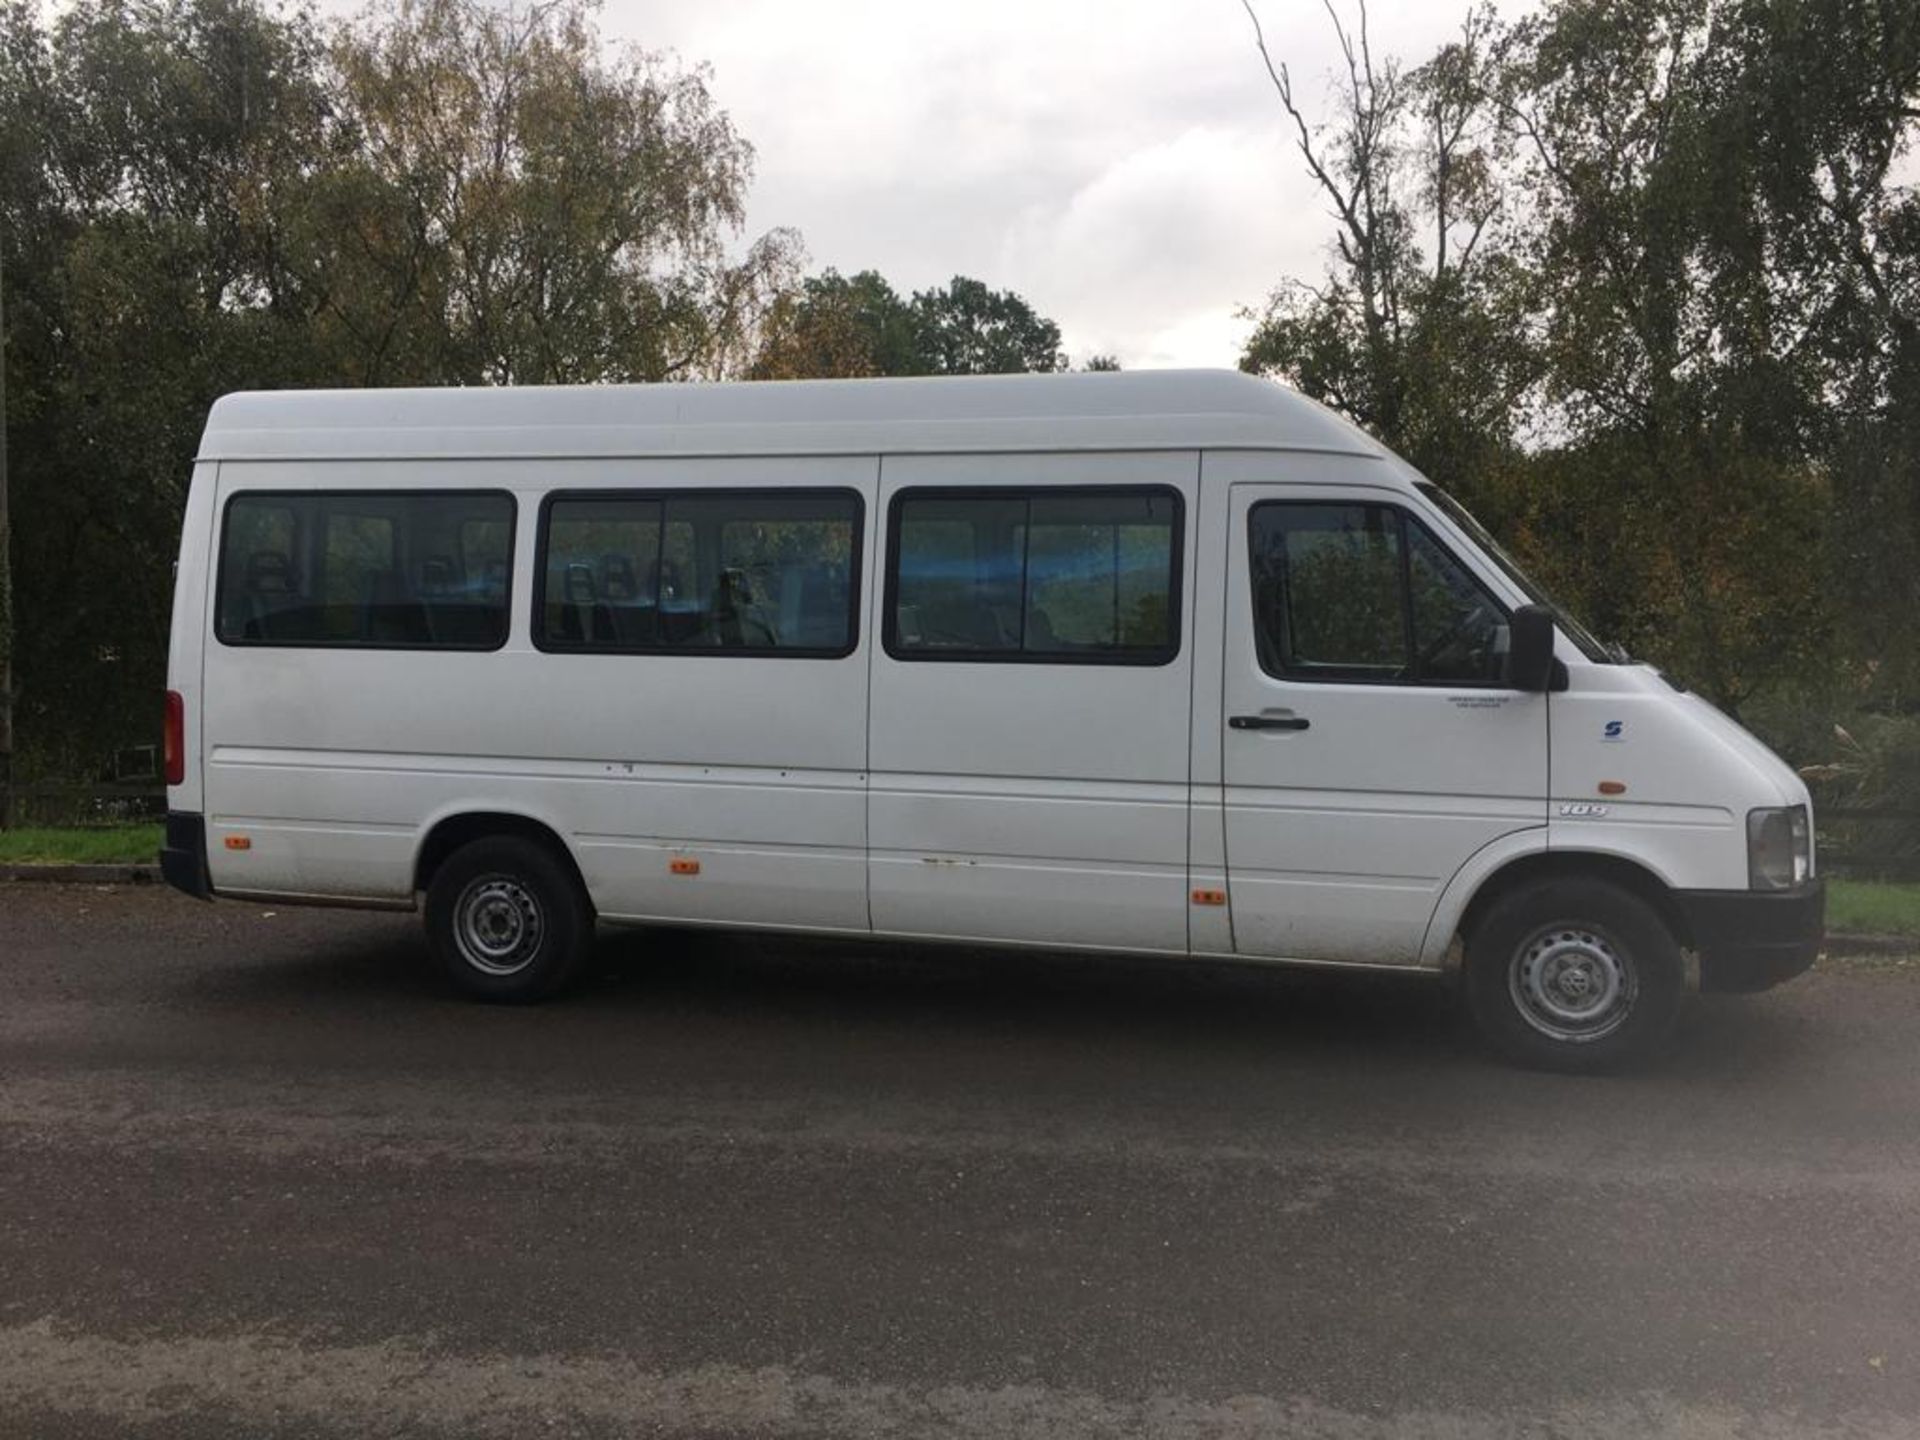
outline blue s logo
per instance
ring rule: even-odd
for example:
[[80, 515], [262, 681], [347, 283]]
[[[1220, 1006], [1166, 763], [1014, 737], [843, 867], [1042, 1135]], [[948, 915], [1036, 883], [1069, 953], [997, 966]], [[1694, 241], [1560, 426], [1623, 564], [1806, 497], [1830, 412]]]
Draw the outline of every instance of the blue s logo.
[[1619, 741], [1624, 739], [1624, 722], [1619, 720], [1613, 720], [1605, 723], [1603, 731], [1603, 740], [1608, 741]]

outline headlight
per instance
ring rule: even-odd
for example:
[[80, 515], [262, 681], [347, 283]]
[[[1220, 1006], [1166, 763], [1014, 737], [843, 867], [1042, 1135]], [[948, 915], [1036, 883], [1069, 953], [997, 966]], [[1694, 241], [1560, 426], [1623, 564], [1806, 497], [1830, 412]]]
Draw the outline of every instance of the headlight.
[[1811, 873], [1811, 838], [1809, 815], [1805, 805], [1785, 808], [1757, 809], [1749, 813], [1747, 825], [1750, 887], [1755, 890], [1776, 890], [1789, 888], [1805, 881]]

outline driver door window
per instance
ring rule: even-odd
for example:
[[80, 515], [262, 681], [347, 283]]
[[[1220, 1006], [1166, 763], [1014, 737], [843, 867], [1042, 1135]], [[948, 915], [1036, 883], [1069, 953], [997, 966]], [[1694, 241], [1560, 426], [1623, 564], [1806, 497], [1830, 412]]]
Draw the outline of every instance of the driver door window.
[[1374, 503], [1269, 502], [1256, 505], [1250, 514], [1249, 541], [1256, 638], [1262, 669], [1282, 679], [1406, 685], [1498, 685], [1503, 682], [1508, 634], [1505, 610], [1424, 526], [1396, 507]]

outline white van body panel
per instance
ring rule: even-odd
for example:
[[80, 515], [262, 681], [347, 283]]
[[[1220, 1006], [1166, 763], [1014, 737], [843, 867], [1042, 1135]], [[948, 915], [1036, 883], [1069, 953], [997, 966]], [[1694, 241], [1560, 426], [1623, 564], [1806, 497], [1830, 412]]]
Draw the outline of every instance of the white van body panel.
[[259, 392], [225, 396], [213, 406], [197, 458], [208, 461], [456, 459], [460, 460], [791, 455], [862, 455], [1134, 451], [1236, 446], [1383, 456], [1377, 442], [1346, 420], [1301, 395], [1233, 371], [1160, 371], [1131, 373], [743, 383]]
[[1231, 465], [1231, 458], [1209, 451], [1202, 456], [1200, 495], [1193, 523], [1196, 582], [1192, 587], [1193, 686], [1191, 701], [1191, 797], [1188, 827], [1190, 904], [1188, 914], [1188, 944], [1196, 955], [1230, 956], [1234, 953], [1232, 911], [1228, 903], [1225, 793], [1221, 783], [1224, 723], [1221, 702], [1227, 637], [1233, 627], [1226, 612], [1224, 566], [1200, 557], [1222, 557], [1228, 543], [1229, 491], [1219, 478], [1223, 461]]
[[[417, 853], [434, 820], [451, 813], [489, 811], [536, 818], [566, 838], [600, 912], [610, 918], [733, 921], [865, 929], [865, 642], [844, 660], [543, 654], [532, 645], [529, 617], [539, 506], [551, 491], [801, 486], [856, 490], [871, 532], [876, 460], [821, 459], [565, 462], [541, 466], [542, 488], [526, 488], [527, 466], [517, 462], [417, 462], [371, 465], [225, 463], [219, 499], [253, 490], [424, 488], [510, 490], [517, 506], [509, 640], [494, 652], [207, 646], [208, 816], [212, 881], [219, 891], [411, 900]], [[697, 883], [669, 872], [674, 857], [701, 859]], [[225, 850], [227, 834], [246, 836], [247, 851]]]
[[[1495, 840], [1546, 825], [1548, 697], [1500, 689], [1315, 682], [1276, 677], [1262, 669], [1249, 623], [1227, 629], [1222, 735], [1226, 848], [1235, 949], [1244, 955], [1415, 965], [1443, 890], [1467, 860]], [[1361, 458], [1287, 455], [1234, 463], [1233, 472], [1263, 476], [1229, 482], [1226, 614], [1252, 616], [1248, 527], [1257, 506], [1273, 504], [1381, 504], [1402, 507], [1436, 530], [1438, 520], [1416, 496], [1393, 485], [1383, 466]], [[1272, 713], [1302, 717], [1311, 727], [1296, 732], [1230, 729], [1232, 717]]]
[[1444, 886], [1427, 927], [1417, 963], [1423, 968], [1437, 970], [1445, 968], [1468, 907], [1494, 877], [1510, 866], [1548, 852], [1548, 827], [1537, 826], [1508, 832], [1491, 841], [1467, 859]]
[[[895, 658], [882, 647], [874, 651], [871, 732], [871, 903], [874, 929], [891, 934], [1066, 943], [1179, 953], [1187, 949], [1187, 849], [1193, 605], [1181, 603], [1179, 654], [1164, 665], [974, 663]], [[1148, 454], [921, 456], [889, 458], [883, 467], [882, 510], [905, 490], [1153, 486], [1179, 494], [1183, 511], [1181, 575], [1193, 574], [1192, 523], [1199, 491], [1198, 452], [1167, 451]], [[881, 634], [884, 586], [876, 583], [872, 634]]]
[[[1570, 688], [1547, 696], [1490, 688], [1303, 683], [1267, 674], [1254, 649], [1247, 525], [1253, 505], [1284, 499], [1381, 500], [1412, 512], [1503, 605], [1526, 604], [1527, 592], [1417, 489], [1417, 474], [1343, 419], [1278, 386], [1229, 371], [892, 381], [233, 395], [213, 407], [191, 483], [175, 590], [168, 685], [184, 697], [187, 769], [168, 806], [204, 819], [207, 875], [218, 893], [411, 906], [423, 847], [440, 822], [493, 813], [546, 827], [564, 844], [602, 918], [1438, 970], [1472, 899], [1513, 864], [1581, 852], [1624, 859], [1674, 890], [1745, 890], [1747, 812], [1807, 802], [1800, 779], [1730, 720], [1641, 667], [1591, 662], [1560, 637]], [[541, 509], [557, 491], [714, 491], [789, 488], [851, 490], [861, 501], [857, 640], [845, 657], [546, 653], [533, 640]], [[910, 488], [1166, 486], [1181, 498], [1178, 651], [1167, 664], [968, 662], [896, 658], [884, 645], [889, 506]], [[515, 501], [508, 636], [498, 651], [228, 645], [213, 634], [221, 518], [232, 496], [253, 491], [506, 491]], [[1231, 717], [1283, 708], [1311, 718], [1304, 733], [1234, 731]]]
[[[1633, 861], [1674, 889], [1740, 890], [1748, 886], [1746, 815], [1754, 808], [1811, 804], [1804, 782], [1787, 765], [1729, 718], [1697, 696], [1677, 691], [1650, 667], [1634, 665], [1597, 665], [1577, 660], [1571, 667], [1569, 691], [1552, 697], [1553, 763], [1552, 849], [1602, 853]], [[1601, 783], [1626, 787], [1618, 794], [1602, 794]]]
[[203, 461], [195, 466], [190, 485], [175, 568], [173, 604], [169, 635], [168, 688], [183, 698], [185, 766], [182, 783], [168, 787], [168, 809], [200, 812], [204, 807], [202, 648], [211, 623], [208, 612], [215, 526], [215, 492], [219, 465]]

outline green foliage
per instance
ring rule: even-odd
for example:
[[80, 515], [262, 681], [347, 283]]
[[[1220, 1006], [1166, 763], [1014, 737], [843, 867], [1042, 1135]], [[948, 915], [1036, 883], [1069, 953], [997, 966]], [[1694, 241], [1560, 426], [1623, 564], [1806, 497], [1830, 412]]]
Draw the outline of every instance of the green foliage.
[[916, 373], [943, 375], [1056, 372], [1066, 367], [1058, 325], [1035, 312], [1027, 302], [1011, 291], [994, 291], [978, 280], [956, 275], [947, 287], [915, 293], [911, 305], [917, 340]]
[[318, 50], [310, 30], [225, 0], [148, 0], [69, 7], [45, 30], [31, 7], [15, 3], [0, 10], [0, 243], [6, 244], [8, 401], [19, 744], [60, 761], [150, 730], [165, 643], [167, 583], [190, 456], [204, 405], [237, 374], [275, 376], [282, 332], [260, 286], [273, 246], [266, 197], [318, 123], [324, 101], [310, 71]]
[[1540, 364], [1529, 330], [1528, 300], [1510, 240], [1515, 199], [1499, 182], [1512, 142], [1498, 125], [1489, 89], [1497, 76], [1491, 51], [1496, 31], [1489, 11], [1469, 11], [1458, 39], [1411, 73], [1392, 62], [1376, 65], [1366, 38], [1339, 31], [1349, 63], [1337, 86], [1336, 117], [1328, 129], [1307, 124], [1284, 65], [1273, 72], [1304, 162], [1332, 203], [1338, 228], [1333, 270], [1317, 285], [1295, 279], [1281, 285], [1260, 312], [1241, 362], [1243, 369], [1280, 377], [1355, 419], [1443, 486], [1474, 502], [1490, 474], [1512, 462]]
[[468, 0], [381, 0], [355, 24], [323, 30], [305, 11], [272, 11], [251, 0], [79, 0], [48, 15], [29, 0], [0, 0], [0, 246], [4, 246], [19, 771], [89, 776], [114, 749], [152, 736], [165, 657], [172, 567], [190, 464], [208, 406], [222, 392], [283, 386], [654, 380], [733, 373], [742, 367], [763, 314], [794, 276], [798, 241], [778, 230], [735, 253], [752, 152], [711, 98], [704, 72], [598, 41], [586, 0], [512, 10]]
[[1823, 806], [1877, 812], [1871, 819], [1821, 820], [1821, 838], [1853, 861], [1852, 869], [1872, 874], [1875, 860], [1903, 862], [1920, 858], [1920, 716], [1859, 713], [1840, 723], [1825, 723], [1805, 714], [1786, 718], [1795, 751], [1818, 759], [1802, 768], [1815, 794], [1817, 815]]
[[846, 278], [830, 268], [776, 299], [749, 374], [756, 379], [850, 378], [918, 374], [918, 326], [912, 309], [883, 277], [871, 269]]
[[470, 0], [396, 0], [333, 36], [328, 69], [338, 117], [330, 138], [339, 157], [317, 177], [290, 262], [297, 302], [313, 315], [329, 356], [347, 383], [568, 383], [665, 379], [705, 373], [737, 343], [745, 314], [771, 299], [792, 261], [793, 238], [777, 231], [732, 264], [724, 242], [741, 224], [752, 151], [708, 93], [705, 72], [681, 70], [650, 54], [604, 47], [581, 3], [505, 11]]
[[1284, 66], [1272, 72], [1306, 164], [1334, 205], [1340, 236], [1324, 283], [1283, 285], [1260, 314], [1242, 365], [1282, 376], [1361, 422], [1470, 504], [1599, 629], [1731, 709], [1771, 717], [1787, 702], [1910, 711], [1920, 676], [1920, 265], [1920, 198], [1893, 178], [1920, 116], [1920, 9], [1847, 0], [1557, 0], [1516, 24], [1471, 11], [1457, 40], [1414, 71], [1375, 61], [1365, 36], [1340, 31], [1349, 59], [1328, 127], [1306, 122]]
[[[947, 287], [919, 292], [905, 302], [877, 272], [865, 271], [848, 278], [830, 269], [775, 301], [749, 374], [766, 379], [1049, 372], [1066, 368], [1059, 328], [1013, 292], [995, 292], [978, 280], [957, 276]], [[1103, 368], [1119, 368], [1109, 359]]]
[[904, 300], [875, 273], [798, 280], [799, 239], [778, 229], [737, 250], [753, 151], [710, 95], [706, 71], [599, 39], [588, 0], [503, 8], [478, 0], [378, 0], [354, 22], [332, 26], [249, 0], [79, 0], [48, 18], [33, 0], [0, 0], [0, 234], [7, 290], [6, 372], [13, 503], [15, 627], [0, 626], [13, 645], [22, 772], [90, 776], [117, 747], [152, 736], [165, 658], [172, 564], [194, 448], [210, 402], [229, 390], [279, 387], [657, 381], [742, 374], [916, 374], [1060, 368], [1059, 330], [1018, 297], [963, 278]]

